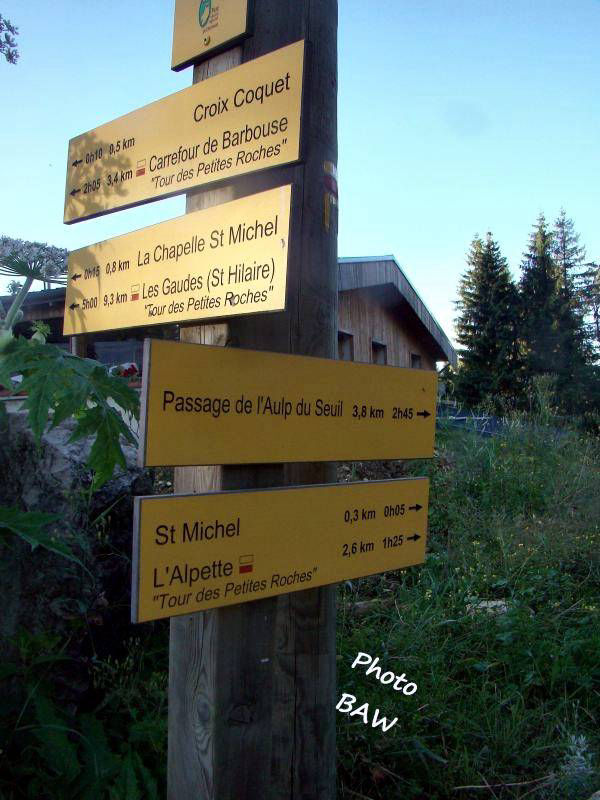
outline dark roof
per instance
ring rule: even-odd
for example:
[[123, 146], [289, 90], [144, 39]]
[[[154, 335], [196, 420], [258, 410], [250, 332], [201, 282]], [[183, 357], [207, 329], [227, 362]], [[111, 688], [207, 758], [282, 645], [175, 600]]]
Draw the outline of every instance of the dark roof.
[[339, 258], [338, 263], [338, 291], [380, 287], [388, 287], [399, 304], [405, 304], [431, 336], [435, 343], [439, 360], [449, 361], [453, 366], [457, 366], [457, 352], [439, 324], [426, 307], [394, 257], [390, 256], [356, 258]]
[[[42, 290], [38, 291], [30, 291], [27, 295], [23, 305], [42, 305], [48, 302], [57, 301], [64, 302], [65, 292], [66, 291], [64, 287], [60, 287], [55, 289]], [[5, 295], [0, 298], [8, 306], [14, 297], [13, 295]]]
[[[59, 317], [64, 315], [65, 287], [58, 287], [60, 288], [28, 292], [22, 307], [24, 315], [24, 321], [31, 321], [37, 319], [38, 309], [43, 308], [53, 310], [50, 314], [45, 316]], [[7, 313], [14, 298], [13, 294], [0, 297], [0, 302]]]

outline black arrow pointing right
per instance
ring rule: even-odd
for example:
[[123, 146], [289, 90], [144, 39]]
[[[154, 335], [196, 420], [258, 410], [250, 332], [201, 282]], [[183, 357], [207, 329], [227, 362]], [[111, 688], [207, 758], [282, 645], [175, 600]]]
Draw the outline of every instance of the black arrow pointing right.
[[419, 416], [425, 418], [429, 417], [431, 415], [429, 411], [424, 410], [422, 411], [418, 411], [415, 416]]
[[422, 537], [419, 534], [415, 533], [414, 535], [410, 536], [407, 537], [407, 541], [416, 541]]
[[75, 281], [83, 276], [79, 273], [76, 273], [71, 276], [71, 280], [74, 281]]
[[83, 163], [82, 159], [77, 159], [72, 162], [72, 166], [75, 167], [76, 167], [82, 163]]
[[71, 196], [74, 196], [82, 190], [78, 188], [77, 189], [73, 189], [70, 193]]
[[79, 305], [78, 303], [73, 303], [68, 307], [72, 310], [80, 306]]
[[418, 503], [413, 506], [409, 506], [409, 510], [412, 511], [418, 511], [422, 509], [424, 507]]

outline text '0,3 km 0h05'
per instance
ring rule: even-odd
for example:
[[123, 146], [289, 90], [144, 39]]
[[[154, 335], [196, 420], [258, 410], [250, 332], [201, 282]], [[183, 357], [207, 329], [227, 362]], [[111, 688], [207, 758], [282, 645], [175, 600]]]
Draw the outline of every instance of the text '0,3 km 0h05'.
[[71, 223], [134, 205], [187, 191], [192, 188], [251, 172], [292, 162], [300, 159], [300, 126], [305, 42], [299, 41], [169, 96], [72, 139], [69, 144], [65, 198], [64, 223]]
[[424, 562], [429, 483], [425, 478], [276, 489], [221, 492], [201, 495], [144, 497], [135, 499], [132, 592], [132, 621], [140, 622], [254, 600], [417, 564]]
[[433, 456], [437, 378], [435, 372], [254, 351], [157, 340], [145, 340], [139, 461], [141, 466], [193, 465], [416, 458], [429, 458]]
[[284, 309], [287, 272], [291, 189], [288, 185], [199, 211], [72, 252], [68, 259], [68, 281], [65, 306], [64, 335], [231, 316]]

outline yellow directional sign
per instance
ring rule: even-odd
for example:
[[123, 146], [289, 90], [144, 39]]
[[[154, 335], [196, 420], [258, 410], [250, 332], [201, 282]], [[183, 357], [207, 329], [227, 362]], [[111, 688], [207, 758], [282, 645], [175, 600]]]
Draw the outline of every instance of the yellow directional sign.
[[176, 0], [175, 9], [172, 60], [172, 70], [179, 70], [190, 64], [198, 57], [207, 55], [240, 37], [246, 33], [248, 20], [248, 0]]
[[415, 370], [306, 357], [156, 340], [145, 340], [139, 461], [140, 466], [223, 464], [413, 458], [427, 458], [433, 456], [437, 378], [434, 371]]
[[68, 153], [64, 222], [70, 223], [134, 205], [187, 191], [194, 187], [298, 160], [300, 156], [300, 123], [304, 52], [304, 42], [300, 41], [235, 68], [148, 105], [71, 140]]
[[229, 316], [285, 309], [286, 282], [291, 189], [289, 185], [187, 215], [72, 252], [68, 260], [68, 282], [65, 307], [64, 335]]
[[135, 499], [132, 593], [132, 622], [141, 622], [259, 599], [413, 565], [424, 562], [429, 482], [424, 478], [266, 490], [221, 492], [201, 495], [144, 497]]

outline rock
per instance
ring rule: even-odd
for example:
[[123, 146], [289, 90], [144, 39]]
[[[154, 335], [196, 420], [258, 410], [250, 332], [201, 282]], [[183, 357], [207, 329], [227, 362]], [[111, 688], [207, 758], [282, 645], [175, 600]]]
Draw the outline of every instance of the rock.
[[41, 548], [34, 550], [16, 537], [0, 550], [0, 583], [4, 590], [2, 618], [0, 622], [0, 641], [5, 648], [21, 628], [34, 635], [51, 632], [60, 635], [73, 626], [73, 619], [100, 627], [110, 622], [108, 637], [116, 626], [129, 625], [128, 617], [133, 505], [134, 494], [152, 494], [151, 474], [136, 467], [136, 449], [129, 444], [124, 447], [127, 464], [127, 471], [117, 475], [96, 493], [90, 494], [91, 475], [85, 464], [92, 443], [91, 439], [68, 443], [76, 423], [70, 419], [44, 435], [39, 449], [30, 430], [25, 412], [11, 411], [0, 432], [0, 505], [31, 511], [41, 511], [58, 515], [59, 521], [48, 531], [68, 544], [89, 572], [77, 564]]
[[508, 603], [503, 600], [479, 600], [475, 602], [467, 604], [467, 613], [472, 615], [479, 611], [488, 613], [494, 615], [506, 613], [508, 609]]
[[350, 609], [353, 613], [360, 617], [365, 616], [372, 612], [382, 611], [393, 606], [395, 601], [393, 597], [384, 599], [378, 598], [369, 600], [359, 601], [351, 604]]

